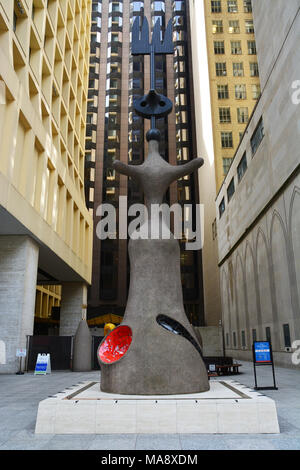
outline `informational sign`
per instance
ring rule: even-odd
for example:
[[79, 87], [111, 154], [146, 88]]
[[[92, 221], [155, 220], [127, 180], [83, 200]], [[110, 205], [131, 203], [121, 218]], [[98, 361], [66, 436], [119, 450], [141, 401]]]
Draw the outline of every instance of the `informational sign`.
[[19, 348], [21, 349], [17, 349], [16, 352], [16, 357], [26, 357], [26, 353], [27, 353], [25, 348]]
[[38, 354], [35, 368], [34, 375], [46, 375], [47, 373], [51, 373], [51, 369], [50, 354]]
[[[253, 361], [255, 381], [255, 389], [258, 390], [270, 389], [277, 390], [275, 379], [275, 375], [271, 343], [268, 341], [254, 341], [252, 346], [253, 356]], [[273, 386], [261, 387], [257, 387], [257, 383], [256, 366], [268, 366], [272, 365], [273, 381]]]
[[209, 364], [209, 371], [211, 372], [215, 372], [216, 371], [216, 367], [215, 364]]
[[271, 349], [270, 342], [268, 341], [264, 341], [256, 342], [255, 340], [254, 345], [254, 359], [256, 363], [270, 363], [272, 362], [271, 353]]

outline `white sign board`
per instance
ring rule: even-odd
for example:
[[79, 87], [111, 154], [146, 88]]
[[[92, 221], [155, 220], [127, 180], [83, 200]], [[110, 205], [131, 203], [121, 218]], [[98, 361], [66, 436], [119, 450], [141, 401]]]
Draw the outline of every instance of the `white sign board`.
[[38, 354], [35, 368], [34, 375], [46, 375], [47, 373], [51, 373], [51, 369], [50, 354]]
[[22, 349], [17, 349], [16, 352], [16, 357], [26, 357], [26, 349], [24, 348]]

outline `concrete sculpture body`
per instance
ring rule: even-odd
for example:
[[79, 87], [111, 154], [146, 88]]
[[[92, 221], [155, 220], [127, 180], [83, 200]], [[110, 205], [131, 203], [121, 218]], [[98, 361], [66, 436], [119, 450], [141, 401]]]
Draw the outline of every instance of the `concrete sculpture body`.
[[[142, 189], [146, 199], [147, 215], [140, 229], [141, 238], [136, 238], [137, 233], [132, 234], [128, 246], [130, 262], [130, 283], [128, 300], [122, 324], [105, 337], [98, 349], [98, 357], [101, 367], [101, 390], [105, 392], [133, 395], [160, 395], [181, 394], [207, 391], [209, 387], [207, 372], [203, 361], [201, 348], [193, 328], [189, 322], [184, 311], [180, 269], [180, 249], [178, 240], [174, 238], [163, 218], [153, 207], [162, 204], [164, 195], [172, 182], [198, 169], [204, 163], [200, 157], [184, 165], [172, 166], [161, 157], [158, 150], [159, 146], [160, 133], [155, 127], [155, 117], [166, 116], [172, 109], [172, 104], [168, 98], [157, 94], [154, 88], [155, 81], [154, 70], [154, 53], [169, 54], [174, 53], [171, 38], [171, 22], [167, 27], [163, 44], [160, 40], [158, 21], [154, 28], [152, 43], [149, 43], [147, 22], [145, 18], [140, 39], [138, 16], [133, 26], [133, 54], [151, 54], [151, 89], [147, 95], [139, 99], [135, 104], [136, 113], [151, 120], [151, 130], [146, 134], [149, 145], [148, 158], [140, 165], [128, 165], [118, 161], [113, 162], [116, 171], [134, 179]], [[155, 238], [151, 237], [155, 233]]]

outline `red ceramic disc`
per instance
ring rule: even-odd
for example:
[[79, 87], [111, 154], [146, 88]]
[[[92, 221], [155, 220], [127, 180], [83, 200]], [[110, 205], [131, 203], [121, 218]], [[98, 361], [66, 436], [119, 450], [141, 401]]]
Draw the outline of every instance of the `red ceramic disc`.
[[130, 327], [121, 325], [110, 332], [104, 339], [100, 345], [98, 351], [98, 356], [101, 362], [109, 364], [113, 363], [117, 361], [123, 357], [129, 348], [132, 340], [132, 331]]

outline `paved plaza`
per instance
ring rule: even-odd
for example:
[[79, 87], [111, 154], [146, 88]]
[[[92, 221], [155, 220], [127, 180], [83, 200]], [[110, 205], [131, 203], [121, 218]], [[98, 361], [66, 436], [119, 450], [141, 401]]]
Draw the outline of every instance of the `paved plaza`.
[[[40, 401], [67, 388], [85, 381], [99, 381], [99, 371], [84, 373], [65, 371], [54, 371], [46, 376], [34, 376], [33, 371], [22, 375], [0, 375], [0, 450], [151, 450], [296, 450], [300, 450], [300, 368], [296, 370], [277, 367], [275, 371], [278, 390], [266, 390], [261, 392], [275, 400], [277, 406], [280, 434], [245, 435], [241, 434], [223, 435], [201, 434], [162, 434], [152, 435], [138, 434], [102, 435], [98, 434], [70, 435], [34, 435], [38, 405]], [[249, 362], [242, 362], [241, 374], [231, 377], [250, 388], [254, 386], [253, 364]], [[258, 368], [258, 386], [272, 386], [272, 374], [271, 367], [266, 366]]]

